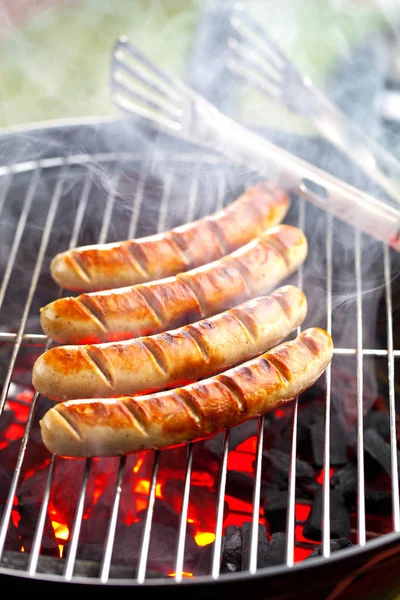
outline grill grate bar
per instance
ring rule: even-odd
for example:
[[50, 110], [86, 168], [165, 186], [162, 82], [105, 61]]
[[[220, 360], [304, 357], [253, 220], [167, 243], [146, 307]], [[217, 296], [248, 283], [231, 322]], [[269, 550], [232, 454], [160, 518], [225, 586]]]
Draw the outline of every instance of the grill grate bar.
[[[184, 481], [184, 490], [183, 494], [179, 527], [175, 569], [175, 580], [178, 584], [183, 578], [183, 570], [186, 536], [190, 489], [194, 447], [191, 443], [188, 445], [186, 466]], [[191, 183], [187, 207], [186, 222], [193, 222], [195, 206], [197, 202], [199, 189], [199, 163], [196, 164]], [[159, 231], [161, 227], [165, 227], [165, 218], [161, 214], [161, 207], [167, 205], [167, 200], [170, 196], [171, 192], [172, 177], [168, 177], [167, 185], [164, 191], [168, 194], [163, 193], [162, 204], [160, 208]]]
[[20, 473], [25, 454], [29, 436], [30, 430], [32, 426], [37, 400], [39, 395], [36, 393], [33, 398], [27, 420], [23, 437], [22, 437], [20, 449], [17, 460], [12, 481], [10, 487], [6, 503], [5, 502], [2, 521], [0, 523], [0, 560], [2, 555], [7, 534], [8, 527], [10, 520], [14, 499], [19, 481]]
[[286, 537], [287, 542], [286, 553], [286, 563], [288, 567], [293, 566], [294, 562], [295, 534], [295, 515], [296, 471], [296, 459], [297, 437], [298, 409], [298, 397], [293, 402], [292, 430], [291, 437], [291, 451], [289, 473], [288, 506], [287, 512]]
[[355, 265], [356, 287], [357, 329], [357, 352], [356, 356], [357, 364], [357, 463], [357, 483], [358, 487], [357, 508], [358, 536], [358, 541], [361, 546], [365, 546], [366, 540], [365, 492], [364, 453], [363, 410], [363, 357], [362, 353], [363, 339], [362, 304], [361, 256], [361, 236], [360, 231], [355, 229]]
[[[288, 567], [293, 566], [294, 562], [295, 534], [295, 512], [296, 490], [296, 460], [297, 438], [298, 406], [298, 398], [295, 398], [293, 402], [292, 432], [291, 445], [289, 475], [288, 504], [287, 513], [286, 536], [287, 543], [286, 552], [286, 563]], [[299, 206], [298, 227], [304, 232], [305, 220], [305, 214], [306, 208], [304, 200], [299, 198]], [[303, 266], [301, 265], [298, 270], [298, 285], [299, 289], [303, 289]], [[297, 327], [297, 335], [300, 335], [301, 327]]]
[[[350, 355], [355, 356], [357, 353], [363, 356], [369, 356], [384, 357], [388, 356], [388, 349], [367, 349], [361, 348], [358, 352], [358, 348], [334, 348], [334, 354], [339, 355]], [[400, 350], [393, 350], [393, 356], [397, 358], [400, 357]]]
[[[44, 334], [24, 334], [22, 337], [22, 345], [36, 345], [41, 346], [46, 344], [47, 340], [47, 336]], [[17, 333], [10, 333], [0, 332], [0, 343], [6, 344], [9, 343], [14, 343], [17, 337]]]
[[76, 246], [78, 242], [79, 234], [81, 230], [83, 219], [88, 203], [92, 182], [89, 171], [87, 171], [84, 180], [82, 191], [74, 221], [71, 237], [69, 243], [69, 247], [72, 248]]
[[[15, 344], [3, 390], [5, 403], [18, 351], [24, 338], [23, 333], [29, 313], [30, 306], [34, 295], [54, 221], [60, 200], [66, 172], [65, 164], [55, 186], [43, 232], [40, 246], [19, 330], [15, 337]], [[30, 410], [26, 424], [14, 473], [3, 515], [3, 519], [0, 526], [0, 558], [4, 547], [14, 499], [17, 489], [21, 469], [25, 454], [39, 394], [36, 392], [33, 397]], [[54, 456], [51, 462], [41, 507], [39, 521], [35, 533], [29, 565], [29, 572], [34, 573], [37, 567], [45, 520], [54, 471]], [[83, 209], [77, 212], [70, 242], [70, 246], [76, 242], [82, 220], [88, 197], [90, 187], [87, 183], [83, 189]], [[50, 342], [46, 336], [40, 336], [44, 338], [45, 346], [44, 350], [48, 349]], [[82, 492], [78, 501], [78, 507], [81, 500]]]
[[[393, 339], [390, 260], [389, 249], [383, 244], [387, 318], [387, 349], [363, 348], [361, 257], [360, 232], [355, 233], [355, 270], [357, 290], [357, 343], [355, 348], [335, 348], [334, 355], [356, 356], [357, 365], [358, 495], [362, 500], [362, 506], [358, 505], [359, 545], [365, 544], [367, 534], [365, 517], [363, 447], [363, 356], [387, 357], [388, 369], [393, 511], [393, 526], [395, 531], [400, 531], [400, 516], [395, 404], [395, 358], [400, 356], [400, 350], [393, 349]], [[330, 431], [332, 378], [330, 366], [326, 372], [326, 397], [324, 431], [323, 484], [323, 556], [330, 556]], [[298, 398], [293, 404], [293, 410], [288, 499], [286, 563], [291, 567], [294, 563], [294, 548], [308, 545], [295, 540], [296, 514], [296, 458], [298, 415]], [[219, 579], [230, 434], [228, 429], [224, 434], [218, 483], [215, 534], [211, 571], [212, 579]], [[257, 571], [258, 529], [260, 506], [264, 416], [259, 419], [255, 463], [249, 572], [253, 574]], [[144, 520], [137, 572], [137, 584], [145, 583], [161, 452], [157, 450], [154, 455], [146, 516]], [[183, 576], [187, 522], [191, 487], [194, 444], [188, 444], [175, 567], [175, 581], [180, 582]], [[121, 457], [116, 478], [115, 491], [99, 577], [103, 584], [109, 581], [121, 496], [126, 457]], [[92, 462], [89, 458], [85, 464], [85, 469], [78, 498], [63, 576], [66, 581], [73, 580], [77, 552]], [[27, 422], [14, 475], [0, 528], [0, 558], [3, 551], [15, 495], [38, 399], [35, 393]], [[57, 460], [63, 460], [52, 456], [28, 565], [29, 574], [35, 575], [40, 557], [40, 551]], [[330, 334], [332, 329], [333, 231], [333, 218], [328, 214], [326, 244], [326, 328]], [[49, 342], [44, 334], [23, 334], [28, 314], [17, 333], [0, 332], [0, 343], [14, 343], [9, 384], [21, 345], [30, 344], [47, 346]], [[113, 173], [111, 191], [106, 202], [98, 243], [106, 242], [112, 219], [120, 173], [118, 166]], [[93, 180], [87, 170], [71, 236], [70, 247], [77, 244]], [[29, 206], [27, 196], [24, 202], [17, 228], [10, 255], [12, 259], [10, 270], [3, 295], [9, 282], [35, 193], [33, 190]], [[146, 170], [142, 163], [133, 204], [128, 237], [134, 237], [144, 197]], [[158, 231], [163, 230], [168, 223], [170, 195], [175, 175], [168, 173], [164, 176], [164, 185], [158, 216]], [[199, 187], [199, 167], [197, 163], [187, 200], [187, 221], [193, 221]], [[217, 210], [223, 207], [226, 189], [226, 179], [221, 172], [217, 177]], [[298, 225], [304, 231], [306, 204], [300, 199]], [[62, 181], [58, 180], [50, 204], [50, 213], [57, 188], [61, 196]], [[298, 270], [298, 287], [303, 288], [303, 268]], [[27, 299], [31, 303], [36, 284], [30, 299], [33, 277]], [[9, 392], [7, 387], [3, 401], [3, 409]], [[40, 179], [39, 171], [33, 171], [34, 178]], [[0, 307], [3, 299], [0, 287]], [[31, 179], [28, 190], [34, 185]], [[50, 217], [48, 212], [45, 228]]]
[[[331, 400], [331, 365], [328, 365], [325, 376], [326, 386], [324, 433], [323, 475], [323, 513], [322, 517], [323, 527], [323, 537], [322, 541], [323, 547], [323, 557], [330, 557], [330, 422]], [[327, 219], [326, 254], [326, 305], [327, 315], [326, 328], [328, 333], [332, 336], [332, 215], [328, 214]]]
[[122, 488], [122, 483], [126, 462], [126, 456], [122, 456], [120, 460], [117, 476], [116, 489], [114, 497], [109, 525], [108, 527], [105, 545], [105, 549], [100, 569], [100, 578], [103, 584], [108, 581], [111, 565], [113, 548], [115, 539], [115, 535]]
[[183, 575], [183, 569], [185, 545], [189, 501], [193, 455], [193, 450], [194, 446], [191, 442], [188, 446], [187, 455], [186, 467], [184, 481], [184, 490], [182, 500], [181, 513], [179, 527], [178, 542], [175, 571], [175, 581], [179, 583], [182, 579]]
[[[122, 479], [126, 460], [123, 456], [120, 461], [117, 478], [117, 482], [113, 502], [112, 511], [105, 544], [105, 548], [100, 569], [100, 578], [102, 582], [107, 582], [110, 570], [120, 498]], [[118, 162], [116, 163], [110, 185], [111, 187], [107, 199], [98, 239], [98, 243], [105, 243], [109, 230], [114, 205], [121, 174], [121, 168]], [[70, 247], [76, 246], [83, 219], [83, 217], [88, 203], [92, 182], [89, 169], [85, 179], [75, 220], [74, 227], [70, 242]], [[86, 490], [86, 485], [82, 485], [78, 498], [78, 507], [74, 523], [74, 530], [77, 530], [76, 544], [77, 544], [83, 515], [83, 508]], [[69, 556], [69, 561], [66, 566], [64, 575], [66, 579], [71, 579], [74, 570], [76, 555], [76, 548]]]
[[252, 525], [250, 547], [250, 553], [249, 570], [250, 574], [255, 574], [257, 570], [258, 544], [260, 502], [261, 492], [262, 461], [264, 425], [265, 418], [264, 415], [258, 420], [258, 432], [256, 452], [256, 461], [254, 477], [255, 477], [255, 481], [253, 493], [253, 506]]
[[[22, 346], [27, 345], [44, 346], [47, 342], [47, 336], [44, 334], [29, 333], [22, 336]], [[364, 356], [379, 357], [388, 357], [388, 349], [367, 349], [363, 348], [360, 353]], [[333, 353], [335, 355], [346, 356], [356, 356], [357, 352], [357, 348], [334, 348]], [[14, 343], [18, 333], [0, 332], [0, 344]], [[400, 358], [400, 350], [393, 350], [392, 353], [394, 358]]]
[[0, 215], [2, 211], [8, 194], [8, 192], [10, 187], [13, 174], [13, 170], [8, 167], [6, 167], [7, 171], [6, 172], [2, 177], [2, 185], [0, 189]]
[[40, 551], [44, 528], [46, 520], [51, 488], [54, 474], [55, 456], [53, 455], [51, 459], [47, 478], [42, 502], [36, 528], [31, 550], [28, 566], [28, 571], [30, 575], [34, 575], [36, 573]]
[[[47, 480], [48, 494], [44, 493], [40, 513], [43, 517], [43, 522], [42, 526], [38, 525], [35, 535], [35, 543], [34, 550], [30, 559], [29, 567], [33, 574], [36, 570], [39, 557], [45, 519], [48, 506], [49, 494], [51, 489], [53, 474], [53, 466]], [[84, 213], [86, 209], [91, 185], [90, 177], [86, 175], [79, 204], [75, 217], [69, 247], [76, 245], [83, 219]], [[58, 202], [61, 196], [62, 186], [65, 176], [65, 168], [56, 185], [53, 198], [55, 197], [57, 201], [54, 211], [53, 222], [58, 206]], [[73, 550], [74, 542], [72, 542], [72, 546], [70, 554], [71, 558], [67, 560], [66, 569], [72, 576], [74, 565], [74, 558], [77, 552]], [[83, 507], [85, 497], [86, 483], [81, 489], [78, 500], [77, 509], [77, 515], [79, 515], [80, 507]], [[80, 521], [75, 520], [74, 525], [74, 529], [77, 543], [80, 530], [82, 516], [80, 516]], [[25, 428], [25, 434], [28, 440], [31, 425], [29, 418]], [[39, 394], [36, 393], [32, 402], [33, 411], [32, 415], [34, 414], [34, 410]], [[45, 351], [49, 348], [51, 341], [45, 336], [43, 336], [45, 340]], [[13, 494], [9, 493], [9, 499], [13, 500], [18, 482], [18, 478], [15, 483], [15, 488]], [[88, 468], [89, 461], [87, 461], [84, 479], [84, 482], [87, 476], [86, 471]], [[25, 443], [25, 448], [21, 457], [21, 466], [23, 459], [26, 447]], [[60, 288], [59, 296], [63, 295]], [[50, 206], [49, 213], [52, 209], [52, 203]], [[41, 262], [39, 272], [42, 265]], [[21, 445], [20, 456], [22, 450]], [[52, 228], [52, 222], [50, 228]]]
[[113, 208], [115, 203], [116, 195], [117, 190], [120, 177], [120, 168], [117, 164], [110, 182], [111, 190], [107, 196], [107, 200], [103, 217], [102, 226], [99, 234], [98, 243], [101, 244], [105, 243], [106, 241], [109, 230]]
[[146, 178], [146, 167], [144, 161], [140, 170], [139, 179], [133, 202], [132, 211], [128, 232], [128, 239], [132, 239], [135, 235], [139, 216], [143, 200], [144, 194], [144, 189]]
[[92, 464], [92, 459], [90, 458], [85, 461], [85, 468], [78, 500], [71, 536], [69, 540], [69, 547], [64, 570], [64, 577], [66, 581], [70, 581], [73, 575], [74, 565], [78, 546], [79, 538], [82, 522], [84, 506], [88, 481]]
[[224, 514], [225, 496], [227, 473], [227, 467], [229, 446], [230, 434], [230, 430], [225, 430], [222, 449], [222, 456], [217, 499], [217, 508], [215, 532], [215, 537], [212, 561], [212, 575], [213, 579], [218, 579], [220, 572], [221, 551]]
[[0, 309], [1, 309], [14, 266], [19, 247], [21, 242], [26, 223], [36, 191], [40, 176], [40, 171], [35, 171], [33, 176], [30, 181], [15, 233], [6, 268], [0, 289]]
[[138, 567], [137, 578], [138, 583], [141, 584], [144, 582], [145, 578], [151, 531], [156, 489], [156, 485], [158, 474], [160, 458], [160, 453], [157, 449], [154, 454], [153, 465], [149, 495], [148, 504], [144, 526], [140, 550]]
[[59, 203], [61, 196], [65, 170], [63, 169], [57, 181], [51, 201], [43, 232], [41, 241], [25, 304], [22, 315], [18, 332], [16, 337], [12, 354], [0, 397], [0, 417], [3, 411], [7, 396], [17, 356], [22, 343], [22, 339], [29, 313], [31, 305], [36, 289], [53, 225]]
[[391, 475], [393, 515], [393, 528], [395, 532], [400, 532], [400, 519], [399, 486], [398, 460], [397, 449], [396, 422], [395, 390], [394, 385], [395, 381], [393, 347], [393, 319], [392, 300], [390, 259], [388, 246], [383, 245], [384, 259], [384, 270], [386, 294], [387, 334], [388, 358], [389, 405], [390, 431], [391, 463], [392, 477]]
[[[112, 161], [125, 162], [130, 162], [133, 160], [143, 160], [143, 151], [141, 152], [106, 152], [86, 154], [85, 153], [70, 155], [67, 160], [69, 165], [76, 165], [78, 166], [94, 164], [108, 163]], [[33, 171], [37, 169], [51, 169], [60, 167], [64, 165], [66, 160], [65, 155], [56, 157], [27, 161], [19, 163], [15, 163], [12, 168], [12, 173], [21, 173]], [[184, 164], [193, 162], [193, 153], [174, 151], [174, 158], [177, 163], [181, 162]], [[224, 158], [217, 154], [213, 155], [206, 154], [201, 158], [211, 166], [218, 166], [224, 163]], [[10, 175], [10, 167], [6, 166], [0, 166], [0, 177], [4, 177]]]

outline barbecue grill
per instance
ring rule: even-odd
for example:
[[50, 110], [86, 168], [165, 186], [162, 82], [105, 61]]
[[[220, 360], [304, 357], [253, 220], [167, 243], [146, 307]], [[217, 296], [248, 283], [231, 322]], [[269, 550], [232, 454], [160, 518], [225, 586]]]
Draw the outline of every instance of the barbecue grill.
[[[287, 222], [300, 226], [309, 238], [310, 248], [307, 260], [292, 279], [308, 296], [309, 312], [304, 326], [324, 326], [332, 335], [336, 350], [332, 366], [311, 390], [287, 407], [212, 438], [180, 448], [109, 459], [70, 460], [51, 456], [42, 445], [37, 423], [52, 403], [32, 392], [31, 364], [50, 344], [39, 328], [39, 308], [62, 293], [50, 278], [48, 265], [54, 254], [71, 246], [122, 239], [161, 231], [220, 209], [256, 180], [255, 175], [217, 155], [151, 130], [145, 123], [109, 119], [51, 124], [1, 135], [0, 206], [1, 247], [0, 328], [0, 579], [17, 590], [54, 591], [65, 585], [134, 588], [137, 595], [160, 587], [177, 595], [245, 592], [261, 598], [297, 598], [306, 593], [315, 598], [375, 597], [399, 586], [395, 566], [400, 550], [400, 514], [397, 442], [395, 361], [400, 355], [400, 341], [393, 326], [398, 308], [398, 253], [294, 196]], [[318, 158], [319, 166], [361, 187], [366, 183], [338, 152], [317, 139], [272, 133], [274, 140], [308, 160]], [[346, 524], [336, 524], [337, 502], [333, 489], [341, 489], [343, 473], [350, 465], [355, 479], [352, 501], [345, 499]], [[240, 531], [242, 557], [232, 562], [232, 539]], [[274, 518], [270, 489], [278, 493], [280, 526]], [[268, 542], [268, 553], [278, 548], [267, 567], [260, 548]], [[382, 424], [375, 427], [371, 414]]]

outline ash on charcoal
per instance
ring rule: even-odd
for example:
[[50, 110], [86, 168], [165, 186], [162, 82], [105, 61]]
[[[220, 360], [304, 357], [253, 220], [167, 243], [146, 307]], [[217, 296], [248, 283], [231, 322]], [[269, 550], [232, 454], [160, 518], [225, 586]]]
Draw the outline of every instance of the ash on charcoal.
[[3, 465], [0, 464], [0, 502], [6, 502], [8, 495], [11, 483], [12, 477], [10, 470]]
[[[18, 532], [23, 546], [26, 552], [30, 552], [41, 508], [41, 504], [29, 504], [23, 505], [19, 504], [19, 513], [21, 517], [18, 524]], [[53, 528], [49, 517], [47, 514], [46, 516], [41, 543], [41, 553], [50, 556], [59, 556], [59, 551], [57, 541], [55, 537]]]
[[[330, 489], [330, 534], [331, 538], [347, 538], [350, 533], [350, 520], [351, 514], [349, 505], [342, 490], [339, 488]], [[321, 541], [322, 535], [323, 511], [323, 490], [321, 485], [317, 490], [308, 516], [303, 529], [303, 536], [308, 539], [315, 541]]]
[[[349, 547], [353, 546], [352, 542], [346, 538], [338, 538], [340, 539], [330, 540], [330, 549], [331, 553], [333, 553]], [[307, 558], [307, 559], [323, 555], [323, 548], [322, 544], [315, 548], [312, 552]]]
[[[263, 452], [262, 476], [264, 480], [274, 484], [279, 488], [286, 489], [288, 485], [288, 476], [290, 469], [290, 455], [277, 449], [271, 449]], [[314, 487], [314, 471], [311, 465], [302, 460], [296, 459], [296, 485], [301, 488], [310, 486]]]
[[[75, 515], [75, 508], [80, 489], [80, 484], [84, 469], [84, 461], [58, 460], [54, 472], [54, 477], [52, 483], [52, 502], [56, 506], [57, 510], [68, 522], [72, 522]], [[17, 491], [18, 500], [21, 506], [41, 504], [50, 469], [47, 465], [44, 469], [37, 470], [23, 481]], [[87, 493], [91, 493], [90, 487]]]
[[[12, 551], [4, 551], [1, 558], [0, 565], [9, 569], [15, 569], [27, 572], [30, 555], [27, 553]], [[63, 575], [65, 571], [65, 559], [51, 557], [42, 555], [38, 557], [37, 573]], [[97, 562], [76, 560], [74, 563], [74, 576], [80, 576], [98, 578], [100, 575], [101, 562]], [[128, 579], [132, 579], [137, 577], [137, 572], [132, 566], [126, 567], [111, 565], [109, 574], [111, 579], [121, 578]], [[166, 575], [147, 570], [146, 575], [149, 578], [162, 578]]]
[[[181, 518], [179, 514], [172, 509], [167, 503], [160, 499], [156, 497], [154, 504], [152, 522], [156, 522], [167, 526], [175, 528], [177, 532], [180, 525]], [[141, 520], [145, 520], [147, 513], [147, 509], [137, 512], [137, 517]], [[193, 534], [193, 526], [191, 523], [187, 523], [187, 534]]]
[[331, 485], [334, 487], [339, 487], [343, 492], [346, 496], [356, 492], [357, 488], [357, 465], [352, 462], [348, 462], [346, 465], [336, 470], [331, 479]]
[[[18, 532], [12, 520], [10, 521], [5, 542], [5, 550], [10, 551], [19, 551], [21, 547], [21, 542], [18, 536]], [[0, 505], [0, 523], [3, 517], [4, 506], [1, 502]]]
[[[254, 489], [255, 480], [254, 477], [239, 471], [230, 470], [227, 472], [226, 487], [225, 493], [230, 496], [237, 498], [246, 502], [252, 502]], [[264, 498], [268, 491], [271, 486], [263, 481], [261, 483], [261, 497]]]
[[[79, 543], [83, 545], [86, 544], [104, 544], [106, 537], [109, 525], [109, 519], [99, 519], [92, 516], [88, 519], [83, 519], [80, 526]], [[65, 545], [64, 555], [66, 555], [68, 550], [69, 545], [67, 542]]]
[[[335, 488], [339, 488], [343, 493], [346, 500], [346, 504], [350, 507], [355, 507], [357, 502], [357, 464], [350, 462], [343, 467], [337, 470], [333, 475], [331, 481], [331, 485]], [[378, 489], [367, 487], [365, 489], [365, 508], [367, 513], [388, 515], [392, 515], [392, 495], [390, 490]]]
[[[272, 535], [271, 540], [269, 540], [266, 534], [266, 528], [262, 525], [258, 525], [258, 536], [257, 567], [259, 568], [284, 564], [285, 558], [285, 534], [281, 533], [276, 533]], [[251, 539], [252, 523], [248, 522], [242, 524], [242, 570], [249, 570], [250, 561]]]
[[[147, 565], [149, 569], [164, 573], [174, 571], [176, 559], [177, 530], [159, 523], [153, 523], [152, 525]], [[112, 558], [112, 564], [124, 566], [136, 565], [140, 557], [143, 523], [137, 522], [128, 526], [121, 523], [117, 525]], [[204, 562], [204, 548], [199, 547], [191, 536], [186, 535], [184, 569], [192, 573], [196, 570], [198, 562]], [[79, 545], [77, 559], [101, 561], [104, 551], [104, 543]], [[206, 547], [206, 552], [211, 552], [210, 548]]]
[[[20, 536], [22, 544], [27, 552], [30, 551], [34, 535], [40, 512], [43, 495], [48, 475], [48, 469], [46, 468], [34, 473], [23, 481], [17, 492], [18, 504], [18, 511], [20, 515], [20, 519], [18, 525], [18, 532]], [[59, 552], [57, 543], [49, 515], [46, 515], [41, 545], [42, 553], [52, 556], [58, 556]]]
[[[45, 447], [42, 441], [37, 441], [31, 436], [28, 442], [24, 460], [22, 464], [21, 473], [21, 480], [25, 477], [27, 473], [39, 470], [49, 462], [50, 462], [51, 454]], [[0, 451], [0, 462], [4, 467], [9, 468], [13, 473], [18, 457], [21, 444], [20, 440], [10, 441], [7, 446]]]
[[[333, 412], [330, 419], [330, 464], [333, 466], [341, 465], [346, 463], [348, 459], [347, 452], [346, 437], [341, 425], [340, 421], [337, 415]], [[323, 467], [324, 445], [324, 416], [322, 413], [318, 420], [310, 425], [310, 430], [313, 460], [315, 467]]]
[[268, 486], [268, 488], [265, 492], [264, 499], [264, 514], [268, 524], [268, 529], [271, 534], [279, 532], [284, 532], [286, 529], [287, 507], [288, 501], [288, 492], [285, 490], [280, 490], [272, 486]]
[[221, 573], [230, 573], [242, 570], [241, 569], [242, 561], [242, 531], [240, 527], [236, 526], [226, 526], [224, 549], [222, 555], [221, 570], [220, 568]]
[[[290, 454], [292, 442], [292, 427], [293, 423], [292, 414], [279, 418], [275, 417], [269, 424], [264, 434], [264, 448], [275, 448]], [[297, 435], [297, 450], [300, 457], [308, 457], [310, 444], [309, 420], [308, 413], [301, 411], [298, 418]]]
[[383, 439], [387, 439], [390, 434], [390, 418], [388, 413], [381, 410], [371, 410], [364, 419], [364, 430], [371, 429], [375, 430]]
[[364, 432], [365, 467], [366, 474], [369, 481], [374, 480], [378, 477], [380, 470], [383, 469], [391, 478], [391, 454], [390, 445], [373, 429], [366, 429]]

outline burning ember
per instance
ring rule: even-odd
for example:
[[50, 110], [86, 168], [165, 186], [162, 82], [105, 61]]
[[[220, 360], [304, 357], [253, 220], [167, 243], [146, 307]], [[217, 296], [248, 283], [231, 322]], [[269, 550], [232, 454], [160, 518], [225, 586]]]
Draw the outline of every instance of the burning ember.
[[[259, 526], [258, 566], [280, 564], [286, 561], [286, 522], [291, 431], [291, 410], [288, 406], [266, 417], [264, 439]], [[299, 412], [296, 494], [295, 562], [299, 562], [319, 553], [322, 531], [322, 449], [319, 431], [323, 430], [323, 394], [314, 393], [302, 401]], [[232, 572], [248, 568], [252, 516], [257, 423], [249, 422], [231, 431], [224, 510], [221, 572]], [[182, 577], [209, 573], [215, 534], [222, 439], [220, 435], [199, 443], [194, 446], [190, 493], [187, 516], [185, 552]], [[175, 577], [177, 534], [179, 529], [187, 449], [182, 447], [162, 452], [157, 481], [147, 568], [168, 577]], [[141, 453], [127, 457], [122, 485], [112, 564], [131, 565], [138, 561], [151, 484], [153, 453]], [[29, 442], [32, 446], [22, 472], [22, 476], [15, 500], [5, 550], [30, 552], [50, 466], [50, 456], [41, 443], [36, 424]], [[40, 554], [61, 558], [67, 556], [85, 464], [85, 460], [57, 458], [54, 465], [54, 472]], [[101, 561], [115, 492], [118, 459], [93, 459], [87, 485], [79, 541], [77, 559]], [[356, 488], [356, 466], [351, 449], [338, 429], [340, 425], [333, 414], [332, 427], [335, 433], [331, 446], [331, 524], [332, 552], [358, 541], [355, 522]], [[369, 514], [380, 513], [391, 516], [390, 482], [385, 461], [388, 432], [388, 416], [379, 400], [366, 419], [366, 461], [369, 465], [366, 498]], [[8, 400], [0, 432], [1, 506], [5, 503], [17, 455], [17, 447], [23, 432], [33, 395], [32, 390], [12, 384], [13, 395]], [[374, 530], [374, 519], [370, 517], [370, 538], [383, 533], [385, 520], [380, 519], [379, 531]], [[38, 408], [39, 415], [48, 408], [43, 405]]]
[[[67, 525], [62, 523], [57, 522], [52, 520], [52, 525], [54, 532], [55, 537], [59, 543], [58, 544], [60, 554], [62, 558], [64, 550], [64, 546], [66, 542], [69, 538], [69, 530]], [[51, 509], [49, 512], [51, 516], [58, 517], [57, 513], [55, 509]]]

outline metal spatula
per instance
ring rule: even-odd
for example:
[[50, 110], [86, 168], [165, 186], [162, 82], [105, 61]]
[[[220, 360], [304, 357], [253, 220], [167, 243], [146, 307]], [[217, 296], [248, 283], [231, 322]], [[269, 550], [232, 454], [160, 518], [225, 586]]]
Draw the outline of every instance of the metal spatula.
[[400, 246], [400, 211], [340, 180], [272, 143], [223, 114], [213, 105], [178, 79], [171, 77], [146, 57], [124, 37], [119, 40], [114, 47], [111, 74], [111, 86], [112, 100], [116, 107], [131, 115], [136, 114], [146, 119], [158, 128], [183, 140], [189, 141], [218, 152], [262, 175], [277, 181], [320, 208], [399, 250]]
[[328, 99], [320, 90], [315, 87], [308, 76], [301, 73], [282, 51], [264, 28], [246, 13], [241, 2], [233, 5], [231, 18], [232, 34], [229, 43], [233, 57], [227, 61], [230, 71], [242, 78], [247, 84], [261, 93], [281, 103], [294, 113], [310, 122], [326, 139], [346, 154], [393, 198], [400, 203], [400, 163], [394, 156], [378, 143], [368, 136], [334, 105]]

